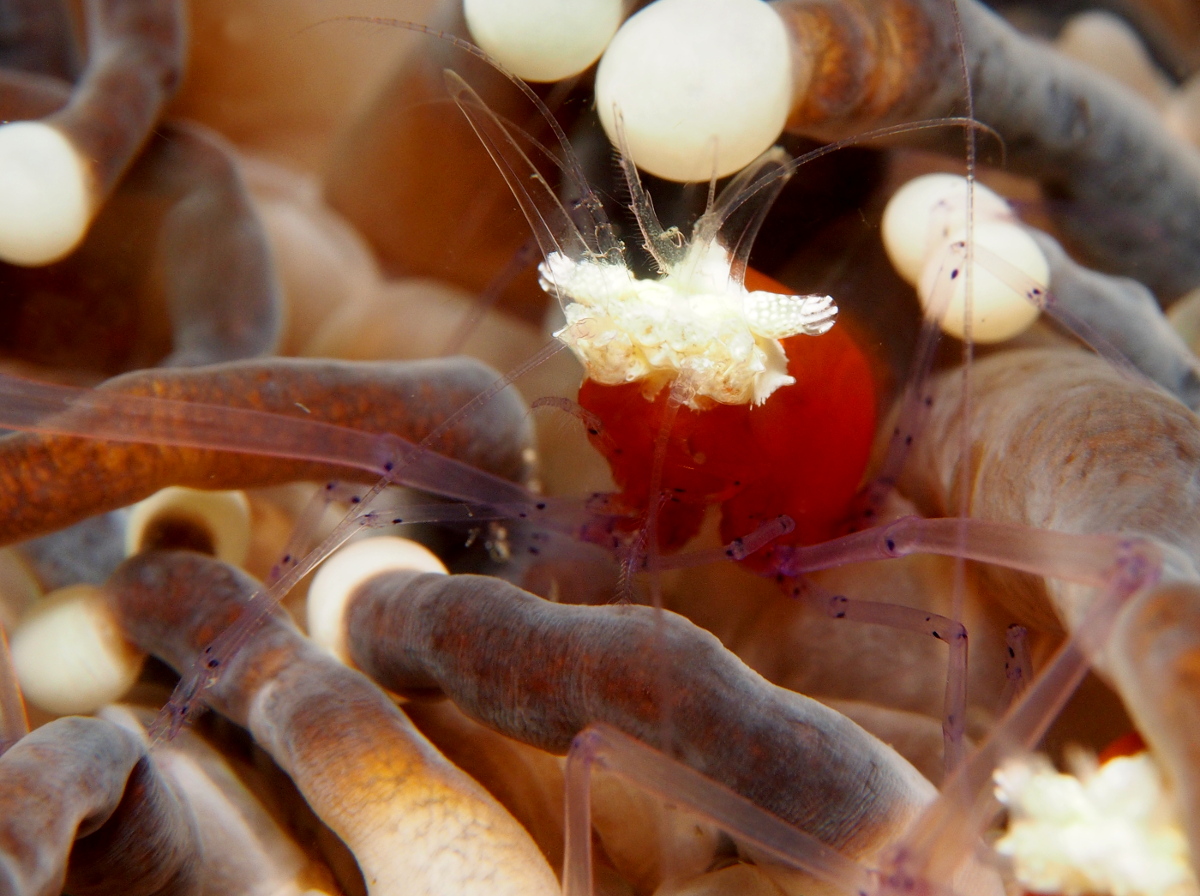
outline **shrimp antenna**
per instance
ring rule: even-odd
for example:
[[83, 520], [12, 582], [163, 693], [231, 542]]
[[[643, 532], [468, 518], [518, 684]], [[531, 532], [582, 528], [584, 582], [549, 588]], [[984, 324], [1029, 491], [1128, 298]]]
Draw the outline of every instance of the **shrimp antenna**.
[[[969, 117], [957, 116], [898, 124], [869, 131], [824, 145], [788, 161], [776, 170], [748, 180], [739, 192], [733, 186], [738, 183], [740, 176], [727, 186], [713, 211], [713, 223], [705, 227], [712, 226], [719, 232], [724, 229], [725, 223], [741, 206], [764, 190], [774, 189], [776, 196], [780, 187], [771, 187], [777, 179], [788, 178], [803, 165], [836, 151], [890, 136], [945, 127], [962, 127], [991, 134], [1003, 149], [1003, 140], [997, 131], [986, 124]], [[743, 173], [750, 171], [769, 154], [769, 151], [745, 169]], [[770, 203], [764, 203], [764, 210], [770, 207]]]
[[[598, 252], [586, 240], [583, 244], [600, 256], [620, 247], [601, 202], [590, 186], [566, 134], [544, 102], [530, 86], [510, 71], [500, 62], [475, 44], [457, 36], [414, 22], [385, 17], [345, 16], [331, 21], [346, 21], [400, 28], [439, 39], [481, 60], [513, 84], [535, 107], [547, 122], [560, 146], [564, 157], [562, 163], [568, 174], [577, 184], [580, 190], [580, 201], [589, 218]], [[520, 194], [525, 190], [522, 183], [519, 190], [502, 165], [507, 180], [514, 193]], [[494, 159], [490, 142], [480, 133]], [[468, 115], [469, 119], [479, 134], [476, 119]], [[474, 101], [486, 109], [481, 99], [474, 94]], [[504, 130], [497, 118], [494, 124]], [[523, 211], [527, 203], [522, 202]]]
[[[735, 176], [694, 225], [692, 239], [694, 244], [709, 244], [721, 237], [722, 244], [730, 254], [731, 281], [739, 287], [743, 284], [751, 250], [765, 217], [795, 169], [787, 152], [778, 146], [766, 151]], [[745, 201], [754, 196], [753, 205]]]
[[663, 229], [655, 211], [652, 200], [642, 183], [636, 164], [632, 160], [624, 125], [624, 118], [620, 109], [614, 105], [613, 111], [620, 166], [631, 196], [630, 208], [633, 212], [643, 239], [643, 245], [663, 273], [669, 272], [684, 259], [687, 253], [687, 247], [678, 228]]
[[452, 99], [466, 118], [507, 183], [529, 223], [545, 257], [556, 251], [574, 257], [582, 250], [595, 253], [598, 248], [588, 242], [543, 176], [516, 142], [509, 131], [472, 88], [456, 72], [445, 70], [444, 78]]

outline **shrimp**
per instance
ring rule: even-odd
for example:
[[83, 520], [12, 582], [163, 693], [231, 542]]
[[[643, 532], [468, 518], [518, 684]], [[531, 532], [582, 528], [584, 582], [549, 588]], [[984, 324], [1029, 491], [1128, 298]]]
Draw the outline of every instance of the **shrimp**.
[[[690, 241], [676, 228], [663, 228], [630, 158], [622, 152], [623, 169], [644, 247], [659, 270], [657, 280], [638, 279], [627, 261], [625, 249], [600, 211], [581, 231], [552, 196], [525, 193], [522, 201], [546, 256], [539, 268], [542, 288], [562, 302], [566, 326], [555, 333], [582, 361], [586, 376], [577, 400], [599, 425], [592, 439], [605, 455], [621, 492], [616, 503], [657, 531], [657, 548], [676, 550], [697, 533], [706, 505], [719, 498], [725, 507], [722, 534], [731, 542], [777, 516], [791, 515], [801, 539], [821, 540], [844, 510], [862, 476], [874, 427], [874, 396], [868, 363], [852, 342], [839, 337], [807, 344], [831, 330], [837, 311], [830, 296], [792, 296], [744, 287], [749, 251], [768, 206], [786, 182], [789, 162], [781, 151], [770, 151], [735, 178], [697, 221]], [[466, 83], [450, 78], [454, 98], [515, 188], [520, 190], [529, 162]], [[789, 471], [787, 485], [769, 473], [784, 456], [795, 466], [813, 471], [813, 479]], [[661, 521], [647, 512], [667, 495]], [[568, 231], [559, 235], [540, 224], [559, 221]], [[585, 206], [599, 210], [599, 200], [585, 192]]]

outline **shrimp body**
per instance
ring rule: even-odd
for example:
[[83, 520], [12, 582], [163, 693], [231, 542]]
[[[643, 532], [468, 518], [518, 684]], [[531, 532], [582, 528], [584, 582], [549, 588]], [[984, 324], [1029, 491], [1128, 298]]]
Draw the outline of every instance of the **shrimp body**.
[[643, 248], [659, 270], [657, 279], [639, 278], [628, 263], [626, 245], [618, 238], [565, 135], [537, 96], [527, 92], [562, 144], [563, 176], [580, 199], [569, 211], [503, 123], [462, 79], [450, 72], [445, 76], [451, 95], [495, 161], [530, 224], [545, 259], [539, 268], [541, 287], [560, 302], [567, 324], [556, 335], [579, 357], [586, 373], [578, 403], [601, 424], [590, 436], [607, 459], [620, 491], [616, 509], [628, 511], [628, 533], [656, 529], [658, 549], [676, 550], [698, 531], [707, 504], [726, 502], [723, 531], [736, 539], [785, 514], [797, 525], [791, 538], [803, 544], [833, 535], [860, 481], [874, 429], [875, 401], [869, 365], [849, 339], [837, 336], [822, 351], [811, 346], [829, 338], [837, 311], [831, 296], [793, 296], [783, 285], [763, 281], [764, 289], [746, 288], [749, 252], [767, 211], [797, 165], [779, 146], [764, 152], [716, 194], [714, 182], [706, 210], [692, 225], [690, 239], [675, 227], [663, 228], [628, 151], [620, 109], [613, 109], [620, 163]]
[[[836, 534], [865, 468], [877, 414], [869, 362], [843, 329], [831, 329], [836, 308], [829, 296], [791, 296], [782, 285], [753, 273], [762, 289], [749, 290], [733, 282], [726, 252], [715, 241], [701, 257], [688, 259], [656, 281], [637, 280], [623, 266], [602, 262], [575, 263], [553, 254], [543, 266], [543, 285], [563, 299], [568, 325], [558, 334], [580, 358], [588, 374], [579, 391], [579, 404], [601, 421], [603, 429], [590, 436], [605, 457], [621, 491], [617, 503], [639, 521], [653, 500], [655, 452], [664, 450], [659, 491], [666, 499], [658, 513], [659, 548], [676, 551], [698, 531], [708, 504], [722, 503], [721, 537], [730, 541], [783, 514], [797, 523], [786, 542], [808, 545]], [[769, 552], [751, 554], [753, 565], [770, 569]], [[673, 396], [686, 395], [677, 409], [669, 407]], [[684, 389], [665, 388], [682, 377]], [[658, 448], [666, 426], [665, 449]]]
[[686, 377], [689, 407], [700, 409], [707, 400], [724, 404], [762, 404], [779, 388], [796, 382], [787, 372], [788, 361], [779, 340], [801, 334], [820, 335], [832, 328], [837, 309], [830, 296], [794, 296], [758, 290], [749, 291], [733, 280], [729, 254], [718, 242], [691, 245], [681, 262], [653, 280], [637, 278], [623, 263], [591, 258], [576, 261], [561, 253], [552, 253], [541, 266], [543, 288], [563, 301], [568, 326], [556, 333], [581, 358], [590, 379], [609, 386], [642, 380], [659, 387], [674, 377]]

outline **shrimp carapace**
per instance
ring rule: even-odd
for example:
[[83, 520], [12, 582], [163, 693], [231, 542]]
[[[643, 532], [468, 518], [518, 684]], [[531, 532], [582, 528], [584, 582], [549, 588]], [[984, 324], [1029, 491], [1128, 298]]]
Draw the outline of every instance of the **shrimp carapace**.
[[[618, 504], [637, 516], [629, 524], [638, 527], [650, 502], [655, 452], [663, 425], [670, 420], [661, 476], [661, 507], [658, 520], [658, 547], [667, 553], [678, 549], [697, 533], [708, 504], [722, 503], [721, 536], [726, 542], [743, 536], [782, 513], [792, 518], [797, 527], [779, 543], [811, 544], [838, 534], [866, 466], [876, 421], [876, 395], [870, 362], [843, 327], [836, 327], [817, 337], [799, 335], [781, 340], [787, 356], [787, 373], [796, 383], [778, 388], [761, 405], [708, 403], [699, 409], [686, 404], [668, 411], [671, 389], [644, 381], [607, 386], [586, 378], [579, 391], [579, 404], [597, 417], [604, 430], [590, 433], [592, 443], [606, 458], [619, 489]], [[749, 269], [747, 287], [786, 294], [787, 288]], [[746, 558], [757, 566], [770, 566], [770, 550]]]

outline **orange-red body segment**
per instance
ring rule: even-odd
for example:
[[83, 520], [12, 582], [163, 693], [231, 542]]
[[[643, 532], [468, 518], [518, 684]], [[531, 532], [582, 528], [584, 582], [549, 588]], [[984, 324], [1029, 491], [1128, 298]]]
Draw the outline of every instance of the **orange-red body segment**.
[[[783, 341], [794, 385], [779, 388], [762, 406], [712, 404], [703, 409], [678, 408], [668, 437], [661, 480], [663, 500], [658, 521], [659, 548], [667, 553], [678, 549], [697, 533], [708, 504], [721, 503], [721, 535], [727, 541], [743, 536], [783, 513], [796, 523], [796, 530], [776, 543], [807, 544], [819, 542], [839, 533], [866, 466], [876, 423], [876, 397], [870, 362], [843, 328], [837, 327], [818, 337], [799, 335]], [[642, 527], [649, 500], [655, 450], [666, 415], [669, 388], [647, 396], [643, 382], [608, 387], [585, 379], [579, 394], [579, 404], [599, 418], [605, 430], [592, 441], [609, 462], [623, 506], [642, 517], [631, 526]], [[751, 270], [746, 288], [788, 293], [787, 288]], [[770, 569], [770, 550], [751, 555], [746, 562], [757, 569]]]

